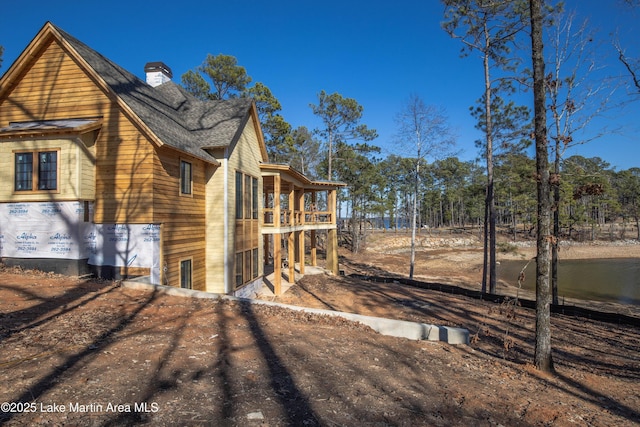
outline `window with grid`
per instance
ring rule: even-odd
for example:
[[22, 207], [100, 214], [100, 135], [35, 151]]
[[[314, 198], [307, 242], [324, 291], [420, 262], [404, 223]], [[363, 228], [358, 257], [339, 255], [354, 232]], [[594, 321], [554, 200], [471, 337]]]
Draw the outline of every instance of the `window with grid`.
[[235, 177], [236, 217], [236, 234], [235, 283], [237, 288], [245, 284], [258, 277], [260, 268], [258, 257], [259, 253], [257, 247], [259, 239], [257, 235], [259, 229], [258, 225], [259, 183], [258, 178], [236, 171]]
[[243, 254], [244, 253], [240, 252], [236, 254], [235, 266], [236, 268], [235, 277], [236, 287], [238, 287], [242, 286], [244, 282], [243, 279]]
[[236, 172], [236, 182], [235, 186], [236, 204], [236, 219], [241, 219], [244, 217], [243, 212], [243, 183], [244, 175], [240, 172]]
[[252, 278], [257, 278], [259, 273], [258, 263], [259, 261], [258, 254], [258, 250], [259, 249], [255, 248], [252, 251]]
[[38, 190], [57, 190], [57, 152], [52, 151], [50, 152], [40, 152], [38, 156], [39, 157], [38, 166]]
[[258, 182], [257, 178], [252, 178], [252, 219], [258, 219]]
[[29, 191], [33, 189], [33, 153], [15, 153], [15, 191]]
[[40, 152], [21, 152], [15, 153], [15, 164], [14, 191], [32, 191], [36, 189], [40, 191], [50, 191], [58, 189], [58, 151], [44, 151]]

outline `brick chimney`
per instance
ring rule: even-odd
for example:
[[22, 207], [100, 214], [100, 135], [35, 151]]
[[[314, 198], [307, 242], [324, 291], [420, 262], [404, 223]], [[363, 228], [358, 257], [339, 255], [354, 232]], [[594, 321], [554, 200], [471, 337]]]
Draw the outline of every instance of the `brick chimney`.
[[145, 65], [144, 70], [146, 74], [146, 82], [153, 87], [158, 86], [166, 82], [171, 80], [172, 76], [172, 71], [167, 65], [162, 62], [149, 62]]

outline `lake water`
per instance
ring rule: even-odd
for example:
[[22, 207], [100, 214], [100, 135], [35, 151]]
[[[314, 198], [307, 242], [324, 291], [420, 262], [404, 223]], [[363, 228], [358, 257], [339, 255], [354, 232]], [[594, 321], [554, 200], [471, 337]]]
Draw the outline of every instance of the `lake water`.
[[[592, 259], [588, 260], [561, 260], [559, 264], [558, 281], [558, 293], [560, 302], [562, 303], [562, 297], [568, 297], [589, 300], [616, 302], [627, 304], [640, 305], [640, 259]], [[503, 261], [497, 267], [498, 278], [516, 286], [518, 276], [527, 261]], [[535, 291], [535, 262], [531, 262], [525, 272], [525, 282], [522, 288]]]

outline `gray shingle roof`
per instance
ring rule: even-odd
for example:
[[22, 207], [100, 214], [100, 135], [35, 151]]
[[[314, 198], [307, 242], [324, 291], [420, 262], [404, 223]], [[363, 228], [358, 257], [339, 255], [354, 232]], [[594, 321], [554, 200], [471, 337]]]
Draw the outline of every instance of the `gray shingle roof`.
[[131, 73], [111, 61], [61, 29], [54, 26], [59, 33], [105, 82], [116, 95], [122, 99], [129, 107], [164, 144], [208, 161], [216, 161], [204, 148], [228, 146], [238, 137], [249, 117], [252, 103], [252, 99], [244, 98], [216, 101], [202, 101], [195, 98], [174, 82], [168, 82], [154, 88]]

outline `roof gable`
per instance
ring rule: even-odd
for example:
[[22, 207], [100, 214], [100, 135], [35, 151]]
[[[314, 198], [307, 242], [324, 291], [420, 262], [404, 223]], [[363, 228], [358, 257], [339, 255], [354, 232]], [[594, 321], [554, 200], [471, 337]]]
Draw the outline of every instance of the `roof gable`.
[[[103, 90], [115, 99], [125, 113], [157, 146], [166, 145], [180, 151], [212, 163], [217, 163], [216, 159], [205, 150], [209, 148], [232, 146], [249, 119], [258, 120], [253, 101], [249, 99], [237, 99], [218, 101], [200, 101], [171, 81], [154, 88], [131, 73], [111, 61], [66, 32], [47, 22], [36, 36], [5, 74], [0, 82], [0, 98], [12, 87], [23, 68], [27, 67], [40, 50], [45, 48], [54, 37], [63, 47]], [[263, 159], [266, 160], [266, 150], [259, 125], [256, 129]]]

